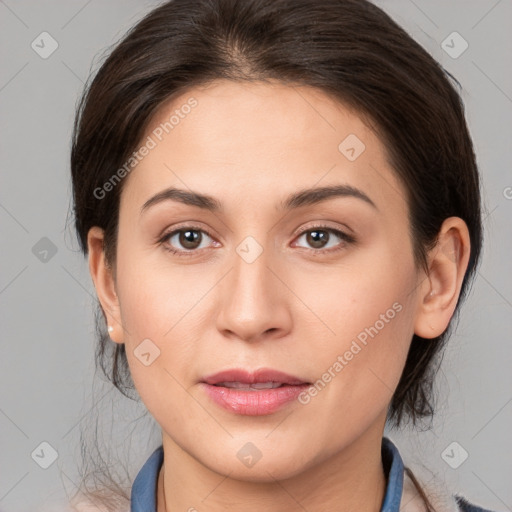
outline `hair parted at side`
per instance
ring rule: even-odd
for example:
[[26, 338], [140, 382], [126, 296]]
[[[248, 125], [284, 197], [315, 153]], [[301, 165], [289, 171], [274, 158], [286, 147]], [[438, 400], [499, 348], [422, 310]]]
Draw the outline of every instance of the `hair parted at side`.
[[[87, 232], [93, 225], [105, 229], [104, 250], [109, 263], [115, 271], [119, 203], [123, 180], [101, 199], [94, 194], [122, 166], [137, 147], [152, 117], [165, 101], [194, 87], [220, 79], [256, 81], [278, 80], [291, 86], [304, 85], [318, 88], [356, 111], [373, 127], [385, 146], [392, 166], [406, 189], [415, 261], [425, 268], [427, 250], [433, 246], [442, 223], [449, 216], [458, 216], [465, 221], [469, 229], [471, 252], [456, 311], [465, 296], [479, 260], [482, 242], [480, 187], [476, 160], [460, 96], [451, 81], [458, 82], [380, 8], [365, 0], [171, 0], [156, 8], [135, 25], [113, 49], [83, 93], [76, 115], [71, 156], [75, 226], [82, 251], [87, 256]], [[433, 339], [424, 339], [414, 335], [403, 372], [388, 412], [388, 421], [394, 428], [409, 420], [415, 425], [423, 418], [431, 418], [434, 411], [433, 383], [452, 323], [442, 335]], [[132, 396], [133, 386], [123, 345], [110, 342], [101, 311], [98, 317], [97, 363], [116, 387], [127, 396]]]

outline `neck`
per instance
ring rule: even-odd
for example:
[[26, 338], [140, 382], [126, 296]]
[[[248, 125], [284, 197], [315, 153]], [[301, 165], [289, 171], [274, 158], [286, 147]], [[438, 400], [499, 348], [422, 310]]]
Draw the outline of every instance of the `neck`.
[[385, 494], [386, 482], [381, 456], [382, 431], [368, 431], [343, 450], [318, 464], [288, 479], [265, 482], [257, 482], [236, 480], [212, 471], [185, 452], [167, 436], [163, 435], [164, 462], [158, 478], [158, 512], [173, 512], [177, 510], [193, 511], [206, 509], [210, 512], [230, 511], [245, 512], [258, 512], [263, 509], [269, 512], [321, 512], [337, 512], [353, 510], [360, 512], [380, 512]]

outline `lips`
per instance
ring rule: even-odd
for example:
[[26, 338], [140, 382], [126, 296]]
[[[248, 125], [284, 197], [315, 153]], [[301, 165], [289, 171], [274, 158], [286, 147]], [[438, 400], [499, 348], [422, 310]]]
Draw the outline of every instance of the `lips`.
[[221, 382], [213, 385], [220, 387], [224, 387], [232, 389], [237, 389], [251, 391], [251, 390], [270, 389], [274, 389], [282, 386], [285, 384], [278, 382], [274, 382], [270, 381], [266, 382], [256, 383], [249, 384], [241, 382], [232, 382], [229, 381], [225, 382]]
[[[281, 385], [298, 385], [307, 384], [309, 383], [301, 379], [279, 371], [270, 369], [263, 368], [252, 372], [241, 369], [234, 369], [222, 371], [204, 378], [203, 382], [212, 385], [222, 385], [225, 387], [236, 387], [234, 386], [224, 386], [228, 384], [243, 385], [247, 387], [253, 386], [253, 389], [263, 389], [259, 385], [263, 384], [268, 387], [278, 387]], [[274, 385], [269, 386], [269, 382]]]
[[295, 400], [311, 384], [297, 377], [275, 370], [263, 368], [252, 372], [240, 369], [227, 370], [205, 377], [200, 384], [209, 398], [219, 406], [233, 413], [252, 416], [270, 415]]

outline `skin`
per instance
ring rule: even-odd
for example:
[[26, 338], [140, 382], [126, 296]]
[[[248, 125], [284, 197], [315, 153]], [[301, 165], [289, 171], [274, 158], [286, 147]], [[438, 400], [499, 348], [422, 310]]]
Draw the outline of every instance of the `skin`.
[[[101, 228], [93, 227], [88, 235], [90, 271], [115, 343], [125, 343], [134, 383], [146, 407], [162, 428], [164, 462], [158, 483], [158, 511], [184, 510], [291, 511], [380, 510], [387, 485], [381, 462], [381, 444], [388, 406], [399, 381], [413, 333], [429, 339], [442, 334], [453, 315], [469, 256], [469, 236], [465, 222], [453, 216], [444, 221], [437, 246], [428, 254], [429, 274], [414, 265], [404, 188], [389, 164], [385, 146], [358, 114], [316, 89], [281, 84], [216, 81], [207, 87], [195, 88], [160, 107], [141, 142], [192, 95], [199, 103], [130, 173], [122, 189], [116, 263], [112, 270], [104, 260]], [[271, 367], [314, 383], [349, 347], [357, 335], [376, 322], [396, 302], [403, 308], [306, 406], [295, 401], [275, 413], [263, 416], [241, 416], [220, 408], [202, 391], [199, 381], [207, 375], [226, 369]], [[374, 202], [375, 207], [356, 197], [338, 197], [289, 211], [278, 210], [278, 203], [297, 190], [337, 184], [356, 186]], [[214, 213], [168, 199], [139, 213], [145, 201], [170, 186], [208, 194], [222, 202], [223, 211]], [[159, 244], [160, 234], [191, 223], [207, 231], [192, 255], [180, 257], [165, 250], [165, 245], [189, 252], [177, 234]], [[321, 225], [353, 234], [356, 241], [349, 244], [328, 231], [325, 249], [297, 230]], [[351, 133], [365, 143], [365, 151], [353, 162], [338, 150], [338, 145]], [[135, 348], [147, 337], [161, 350], [160, 355], [147, 367], [134, 354]], [[247, 263], [235, 249], [250, 235], [264, 250], [252, 263]], [[248, 441], [257, 446], [263, 457], [248, 468], [235, 455]]]

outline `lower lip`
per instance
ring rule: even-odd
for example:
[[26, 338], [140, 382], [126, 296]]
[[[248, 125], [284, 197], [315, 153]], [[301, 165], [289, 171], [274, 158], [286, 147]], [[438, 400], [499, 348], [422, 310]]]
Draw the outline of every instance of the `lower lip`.
[[263, 415], [267, 415], [277, 411], [286, 404], [296, 400], [301, 393], [310, 386], [309, 384], [297, 385], [286, 385], [278, 388], [249, 391], [212, 385], [205, 383], [201, 383], [202, 387], [212, 400], [225, 409], [238, 414], [252, 416]]

